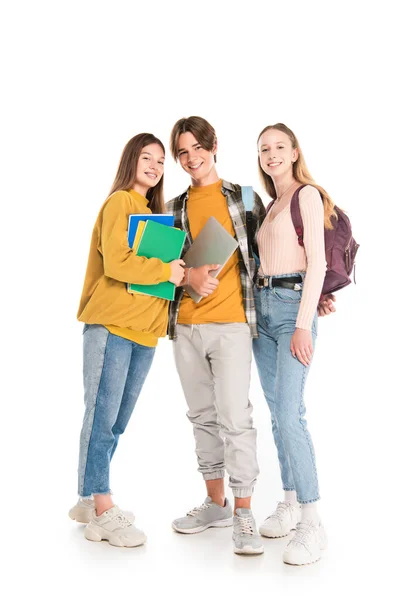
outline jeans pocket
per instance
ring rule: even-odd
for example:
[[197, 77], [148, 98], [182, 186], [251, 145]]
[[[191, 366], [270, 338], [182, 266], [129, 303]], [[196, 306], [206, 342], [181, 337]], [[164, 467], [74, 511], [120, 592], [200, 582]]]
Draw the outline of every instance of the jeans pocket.
[[292, 304], [296, 304], [300, 303], [302, 294], [302, 290], [297, 290], [280, 287], [273, 287], [272, 289], [275, 297], [280, 301], [286, 303]]

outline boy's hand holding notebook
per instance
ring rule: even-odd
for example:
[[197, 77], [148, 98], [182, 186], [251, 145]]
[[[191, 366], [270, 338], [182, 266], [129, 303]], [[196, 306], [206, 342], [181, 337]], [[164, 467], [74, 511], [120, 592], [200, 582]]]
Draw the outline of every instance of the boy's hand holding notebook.
[[[238, 246], [238, 243], [214, 217], [210, 217], [203, 228], [198, 235], [189, 249], [183, 257], [186, 267], [192, 267], [197, 268], [206, 265], [212, 265], [217, 264], [220, 266], [215, 270], [209, 271], [209, 275], [216, 277], [221, 271], [231, 256]], [[189, 285], [184, 287], [196, 304], [204, 297], [199, 294]]]

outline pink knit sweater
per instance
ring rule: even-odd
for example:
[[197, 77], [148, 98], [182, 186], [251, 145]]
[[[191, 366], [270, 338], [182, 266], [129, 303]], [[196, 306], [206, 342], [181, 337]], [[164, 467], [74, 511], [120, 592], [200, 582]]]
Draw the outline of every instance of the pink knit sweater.
[[304, 248], [299, 245], [290, 214], [290, 198], [286, 201], [283, 209], [271, 221], [271, 213], [267, 215], [261, 227], [257, 237], [261, 264], [259, 273], [266, 276], [287, 274], [306, 271], [306, 275], [296, 326], [303, 329], [311, 330], [313, 320], [321, 292], [326, 270], [324, 239], [324, 214], [323, 205], [318, 189], [308, 185], [299, 192], [300, 210], [304, 227]]

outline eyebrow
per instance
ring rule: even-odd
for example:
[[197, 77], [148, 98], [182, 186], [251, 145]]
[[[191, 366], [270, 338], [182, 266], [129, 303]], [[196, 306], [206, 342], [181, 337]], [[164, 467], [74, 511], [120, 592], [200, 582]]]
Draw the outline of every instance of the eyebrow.
[[[283, 141], [280, 141], [276, 142], [276, 144], [285, 144], [285, 142]], [[271, 144], [264, 144], [260, 147], [262, 148], [266, 146], [268, 146]]]
[[[146, 154], [150, 156], [154, 156], [152, 154], [146, 151], [141, 153], [142, 154]], [[165, 159], [165, 156], [163, 155], [159, 158], [161, 158]]]
[[[198, 145], [202, 145], [198, 142], [197, 142], [191, 146], [192, 148]], [[181, 152], [185, 150], [185, 148], [182, 148], [178, 149], [178, 152]]]

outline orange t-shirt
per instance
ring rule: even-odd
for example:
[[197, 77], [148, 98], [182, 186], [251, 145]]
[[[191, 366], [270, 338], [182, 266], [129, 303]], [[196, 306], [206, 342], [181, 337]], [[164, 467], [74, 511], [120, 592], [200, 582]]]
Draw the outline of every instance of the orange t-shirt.
[[[178, 324], [194, 324], [215, 323], [246, 322], [245, 314], [242, 297], [238, 251], [236, 250], [218, 276], [219, 285], [213, 293], [196, 304], [186, 292], [182, 298], [178, 318]], [[210, 216], [216, 218], [223, 227], [234, 237], [235, 233], [225, 197], [222, 192], [222, 181], [203, 187], [190, 187], [187, 203], [187, 211], [190, 230], [193, 240], [198, 235]]]

